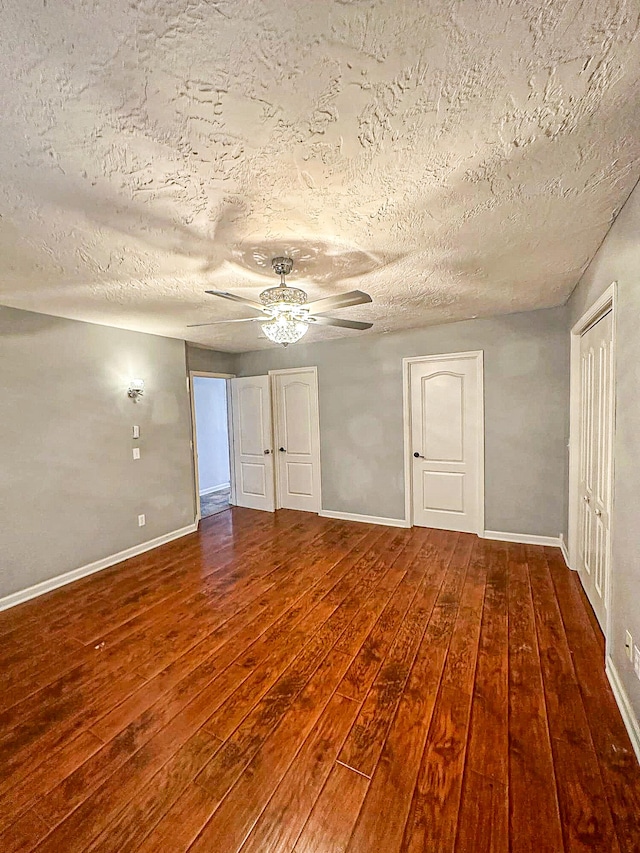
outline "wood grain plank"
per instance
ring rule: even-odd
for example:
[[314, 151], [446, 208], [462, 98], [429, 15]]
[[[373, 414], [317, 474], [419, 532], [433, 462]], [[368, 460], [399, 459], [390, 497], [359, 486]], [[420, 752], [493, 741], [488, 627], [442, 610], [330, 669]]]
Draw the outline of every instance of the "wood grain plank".
[[[103, 615], [94, 608], [91, 621], [99, 620], [100, 634], [104, 629], [104, 624], [110, 625], [107, 634], [100, 637], [97, 646], [101, 651], [100, 666], [146, 668], [145, 677], [149, 677], [149, 670], [153, 664], [152, 658], [161, 654], [175, 656], [180, 651], [175, 625], [180, 624], [182, 651], [213, 627], [208, 622], [209, 613], [214, 613], [215, 622], [220, 622], [243, 607], [249, 593], [254, 597], [271, 584], [261, 576], [269, 574], [272, 570], [269, 566], [261, 571], [256, 570], [264, 563], [258, 549], [253, 562], [244, 560], [239, 571], [225, 571], [216, 588], [210, 586], [211, 573], [208, 568], [189, 576], [186, 584], [181, 561], [173, 571], [168, 571], [147, 588], [138, 589], [128, 597], [121, 611], [130, 605], [140, 606], [141, 615], [114, 629], [113, 609], [118, 596], [110, 596], [105, 606], [111, 610]], [[92, 647], [84, 649], [75, 656], [78, 665], [70, 676], [78, 688], [84, 676], [94, 674], [95, 664]], [[232, 587], [222, 607], [212, 610], [209, 605], [210, 597], [231, 583]], [[33, 693], [33, 685], [27, 680], [22, 685], [22, 694], [30, 697], [31, 707], [38, 709], [42, 704], [42, 695]], [[172, 586], [172, 596], [160, 595], [167, 583], [167, 578], [175, 574], [178, 580]], [[29, 715], [29, 706], [15, 709], [17, 719], [24, 721]], [[185, 636], [189, 622], [195, 621], [195, 635]], [[72, 621], [71, 613], [65, 620], [65, 630], [70, 630], [69, 625]], [[228, 560], [213, 573], [218, 574], [228, 567]], [[315, 532], [312, 527], [302, 538], [314, 536]], [[159, 596], [161, 602], [156, 606], [147, 606]], [[63, 674], [69, 672], [70, 665], [60, 667]], [[12, 703], [17, 700], [19, 694], [12, 690]], [[248, 588], [242, 589], [243, 580]], [[48, 689], [56, 689], [52, 683]]]
[[424, 850], [452, 851], [454, 847], [457, 828], [470, 706], [470, 697], [461, 691], [450, 687], [442, 686], [434, 710], [428, 736], [428, 741], [420, 768], [400, 850], [407, 853], [417, 853]]
[[25, 722], [12, 728], [0, 742], [0, 761], [5, 777], [0, 782], [0, 794], [14, 785], [13, 775], [18, 773], [22, 776], [32, 772], [54, 751], [61, 748], [82, 731], [88, 729], [101, 712], [103, 705], [117, 704], [139, 687], [143, 680], [137, 673], [117, 671], [109, 676], [105, 674], [88, 683], [82, 691], [76, 692], [70, 689], [44, 703], [39, 713]]
[[203, 788], [193, 781], [182, 794], [168, 810], [162, 819], [136, 849], [137, 853], [158, 853], [166, 851], [173, 853], [185, 853], [195, 840], [211, 814], [210, 794]]
[[508, 704], [508, 619], [507, 596], [507, 547], [502, 543], [486, 542], [483, 547], [487, 569], [486, 584], [472, 701], [455, 850], [467, 853], [476, 849], [496, 853], [509, 853], [509, 811], [508, 788], [509, 753]]
[[340, 694], [357, 701], [362, 701], [370, 688], [401, 623], [407, 612], [420, 584], [421, 578], [417, 573], [409, 573], [404, 576], [384, 608], [351, 664], [339, 688]]
[[[299, 601], [296, 609], [292, 610], [287, 624], [279, 624], [261, 639], [258, 649], [252, 646], [248, 653], [237, 660], [239, 664], [254, 668], [242, 690], [237, 691], [208, 721], [207, 730], [225, 741], [264, 697], [280, 693], [282, 699], [282, 685], [278, 687], [278, 682], [283, 683], [285, 690], [297, 686], [299, 690], [308, 676], [307, 668], [319, 665], [322, 659], [321, 652], [326, 653], [341, 635], [357, 611], [360, 598], [370, 592], [384, 576], [384, 569], [377, 559], [360, 559], [354, 554], [352, 558], [341, 563], [342, 577], [318, 602], [313, 594]], [[266, 658], [261, 658], [261, 649], [270, 650]]]
[[14, 823], [9, 826], [4, 832], [0, 833], [0, 850], [4, 853], [27, 853], [35, 848], [39, 841], [45, 837], [48, 832], [48, 827], [33, 809], [29, 809]]
[[485, 592], [486, 568], [482, 543], [477, 541], [474, 545], [467, 572], [429, 732], [406, 825], [401, 849], [410, 853], [431, 849], [447, 853], [454, 849], [459, 812], [479, 637]]
[[523, 546], [508, 544], [509, 680], [510, 836], [513, 853], [530, 851], [530, 838], [537, 837], [539, 853], [557, 853], [564, 850], [556, 783], [544, 695], [533, 606]]
[[[436, 559], [431, 571], [422, 571], [417, 576], [419, 585], [385, 658], [377, 673], [352, 729], [339, 755], [340, 762], [364, 775], [371, 777], [382, 750], [387, 733], [399, 702], [445, 575], [445, 565]], [[412, 565], [406, 576], [409, 581], [414, 578]]]
[[508, 807], [508, 789], [505, 785], [467, 768], [465, 772], [464, 783], [455, 847], [456, 853], [509, 853]]
[[131, 722], [175, 686], [182, 683], [185, 678], [196, 678], [207, 672], [219, 672], [238, 658], [250, 652], [255, 658], [253, 663], [257, 665], [261, 649], [269, 650], [273, 646], [274, 637], [283, 630], [283, 619], [288, 624], [300, 617], [300, 611], [292, 608], [306, 596], [315, 601], [320, 596], [351, 568], [352, 563], [381, 533], [377, 531], [353, 540], [345, 557], [338, 559], [324, 575], [315, 564], [311, 564], [303, 571], [296, 573], [295, 580], [287, 584], [279, 584], [244, 610], [214, 630], [202, 641], [147, 682], [128, 699], [113, 709], [92, 726], [92, 730], [105, 741], [121, 731]]
[[0, 799], [0, 833], [14, 822], [40, 797], [44, 796], [60, 784], [88, 759], [102, 748], [103, 742], [89, 732], [82, 732], [79, 736], [69, 741], [63, 748], [47, 758], [31, 773], [15, 780], [15, 784], [7, 789]]
[[337, 683], [348, 662], [340, 653], [334, 653], [323, 665], [280, 725], [257, 753], [206, 825], [190, 849], [191, 853], [207, 853], [215, 847], [233, 853], [239, 850], [303, 743], [316, 724], [323, 726], [321, 718], [324, 712], [324, 726], [329, 736], [335, 737], [337, 732], [344, 730], [354, 714], [353, 702], [340, 696], [332, 696], [330, 692]]
[[242, 853], [287, 853], [292, 850], [333, 767], [341, 746], [358, 710], [358, 704], [335, 693], [318, 723], [307, 739], [270, 799], [241, 849]]
[[487, 576], [475, 678], [473, 686], [472, 709], [466, 761], [469, 770], [494, 780], [505, 789], [508, 785], [509, 745], [508, 722], [508, 635], [507, 570], [507, 544], [488, 542], [483, 545], [487, 558]]
[[[344, 853], [350, 835], [370, 783], [369, 779], [336, 762], [321, 793], [293, 849], [293, 853], [316, 853], [320, 850], [324, 853]], [[375, 848], [382, 850], [386, 848]]]
[[200, 695], [183, 713], [173, 718], [170, 723], [131, 756], [107, 778], [99, 788], [86, 798], [55, 827], [37, 849], [41, 853], [58, 853], [63, 850], [67, 853], [80, 853], [88, 848], [117, 818], [148, 784], [153, 777], [172, 759], [184, 744], [194, 737], [211, 737], [199, 731], [208, 713], [208, 699], [214, 698], [200, 693]]
[[[167, 731], [176, 731], [188, 737], [194, 730], [192, 726], [201, 727], [214, 708], [223, 701], [246, 677], [246, 672], [240, 668], [229, 667], [216, 678], [211, 678], [208, 683], [191, 685], [191, 689], [177, 690], [171, 702], [160, 700], [119, 735], [102, 748], [38, 801], [38, 811], [52, 828], [63, 821], [66, 815], [85, 801], [124, 768], [135, 769], [136, 765], [130, 762], [154, 737], [165, 743]], [[178, 739], [175, 744], [176, 748], [181, 744]]]
[[86, 849], [87, 853], [122, 853], [126, 850], [135, 850], [193, 780], [197, 774], [219, 749], [222, 743], [201, 729], [176, 752], [173, 756], [138, 793], [135, 798], [103, 831]]
[[392, 724], [348, 846], [346, 850], [361, 853], [373, 849], [396, 851], [400, 848], [439, 687], [457, 615], [460, 594], [463, 587], [472, 546], [472, 537], [457, 535], [456, 545], [447, 567], [447, 572]]
[[[381, 571], [374, 566], [362, 566], [362, 574], [354, 573], [349, 577], [349, 592], [342, 592], [342, 601], [322, 624], [316, 626], [312, 639], [299, 653], [240, 725], [227, 740], [218, 758], [205, 768], [198, 780], [215, 797], [222, 799], [239, 774], [269, 733], [280, 721], [291, 704], [334, 645], [353, 617], [361, 590], [369, 588]], [[321, 617], [326, 617], [326, 611], [321, 608], [318, 612]], [[286, 637], [286, 645], [290, 646], [291, 638]], [[208, 722], [207, 729], [215, 733], [217, 728], [210, 729]]]
[[628, 853], [640, 849], [640, 769], [603, 667], [601, 634], [587, 612], [589, 605], [579, 585], [579, 578], [567, 569], [559, 552], [555, 549], [545, 549], [568, 643], [570, 647], [581, 697], [600, 769], [609, 808], [620, 849]]
[[607, 851], [618, 853], [619, 849], [581, 696], [552, 581], [544, 552], [537, 548], [526, 547], [526, 551], [538, 636], [541, 666], [554, 762], [565, 847], [566, 851]]

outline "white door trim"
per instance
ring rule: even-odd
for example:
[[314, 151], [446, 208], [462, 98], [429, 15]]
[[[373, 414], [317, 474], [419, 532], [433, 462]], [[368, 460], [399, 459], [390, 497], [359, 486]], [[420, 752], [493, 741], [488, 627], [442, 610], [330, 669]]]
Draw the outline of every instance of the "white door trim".
[[478, 458], [479, 462], [478, 483], [478, 499], [479, 509], [477, 534], [483, 537], [485, 511], [484, 502], [484, 354], [482, 349], [475, 351], [437, 354], [425, 356], [403, 358], [403, 413], [404, 435], [404, 473], [405, 495], [405, 518], [408, 528], [413, 526], [412, 484], [411, 439], [410, 375], [411, 365], [417, 363], [434, 361], [463, 359], [476, 361], [476, 373], [478, 385]]
[[[195, 524], [197, 528], [201, 519], [201, 507], [199, 483], [197, 441], [195, 408], [195, 401], [193, 377], [220, 378], [227, 380], [235, 378], [235, 374], [229, 374], [189, 370], [187, 380], [188, 389], [190, 400], [192, 437], [191, 442], [194, 472], [195, 508]], [[235, 482], [233, 460], [233, 440], [232, 419], [230, 386], [228, 381], [226, 385], [227, 405], [227, 417], [230, 459], [230, 503], [235, 505]]]
[[[613, 503], [615, 472], [615, 460], [613, 450], [615, 439], [616, 360], [616, 315], [617, 283], [615, 280], [595, 302], [583, 314], [571, 329], [570, 338], [570, 413], [568, 511], [568, 566], [575, 571], [578, 567], [578, 521], [577, 504], [579, 480], [580, 446], [579, 436], [580, 422], [580, 344], [581, 336], [608, 311], [612, 311], [612, 372], [613, 384], [611, 396], [611, 444], [609, 449], [610, 499]], [[612, 552], [613, 525], [610, 520], [608, 552], [608, 574], [605, 595], [605, 604], [607, 612], [605, 639], [609, 637], [611, 632], [610, 619], [611, 579], [613, 571], [611, 556]]]
[[[318, 487], [319, 491], [317, 504], [319, 513], [322, 508], [322, 475], [319, 419], [318, 366], [278, 369], [268, 371], [272, 403], [272, 426], [274, 449], [274, 454], [278, 452], [277, 447], [279, 430], [277, 421], [278, 415], [278, 408], [275, 398], [275, 384], [272, 377], [279, 375], [313, 372], [315, 378], [317, 411], [317, 417], [314, 421], [313, 428], [315, 433], [314, 437], [317, 449], [318, 479]], [[274, 460], [275, 489], [276, 493], [276, 510], [282, 508], [281, 497], [281, 486], [279, 472], [279, 464]]]

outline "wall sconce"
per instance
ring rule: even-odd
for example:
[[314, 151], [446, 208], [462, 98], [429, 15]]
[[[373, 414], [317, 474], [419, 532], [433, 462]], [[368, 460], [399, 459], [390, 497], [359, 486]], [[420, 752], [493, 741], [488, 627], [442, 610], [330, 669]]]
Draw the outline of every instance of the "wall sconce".
[[139, 378], [130, 380], [128, 392], [128, 396], [136, 402], [139, 398], [143, 396], [144, 392], [144, 380]]

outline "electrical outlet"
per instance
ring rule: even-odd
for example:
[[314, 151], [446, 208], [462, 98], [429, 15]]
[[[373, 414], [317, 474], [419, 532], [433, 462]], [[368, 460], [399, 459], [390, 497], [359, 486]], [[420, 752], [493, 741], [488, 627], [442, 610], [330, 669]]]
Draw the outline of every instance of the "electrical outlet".
[[133, 459], [136, 460], [140, 459], [140, 448], [136, 447], [137, 448], [133, 448], [132, 453]]
[[629, 660], [633, 660], [633, 639], [631, 633], [627, 630], [625, 633], [625, 651], [627, 656]]
[[146, 522], [146, 519], [145, 514], [139, 514], [138, 517], [138, 523], [139, 527], [145, 526]]

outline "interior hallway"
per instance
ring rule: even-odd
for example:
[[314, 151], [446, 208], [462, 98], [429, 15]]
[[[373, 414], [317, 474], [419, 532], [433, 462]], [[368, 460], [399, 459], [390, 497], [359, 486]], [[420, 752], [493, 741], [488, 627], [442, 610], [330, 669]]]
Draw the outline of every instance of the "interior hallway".
[[487, 541], [468, 534], [369, 526], [287, 511], [272, 514], [234, 508], [203, 522], [201, 531], [0, 614], [0, 849], [4, 851], [125, 851], [215, 853], [457, 851], [628, 851], [640, 850], [640, 771], [603, 669], [603, 639], [577, 582], [557, 550]]
[[201, 518], [207, 518], [230, 508], [230, 487], [223, 490], [200, 496], [200, 506]]

